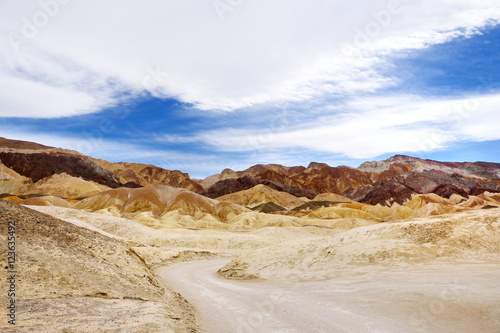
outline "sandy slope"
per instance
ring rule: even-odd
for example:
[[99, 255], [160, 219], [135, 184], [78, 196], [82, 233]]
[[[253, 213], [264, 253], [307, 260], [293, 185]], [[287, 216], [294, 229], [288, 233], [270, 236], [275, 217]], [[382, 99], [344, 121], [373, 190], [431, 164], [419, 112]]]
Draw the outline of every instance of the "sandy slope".
[[500, 266], [495, 263], [473, 263], [450, 265], [419, 266], [413, 269], [398, 269], [375, 271], [368, 270], [359, 274], [327, 280], [307, 282], [291, 282], [271, 280], [231, 281], [220, 279], [215, 271], [227, 262], [218, 260], [187, 263], [160, 269], [159, 273], [174, 289], [186, 297], [198, 310], [208, 332], [353, 332], [496, 332], [500, 324], [500, 287], [498, 283], [500, 276]]
[[[167, 284], [195, 305], [208, 329], [214, 332], [480, 332], [494, 332], [499, 325], [500, 282], [500, 209], [486, 209], [401, 222], [363, 224], [355, 219], [324, 220], [326, 226], [269, 227], [248, 231], [203, 229], [193, 230], [180, 227], [153, 229], [132, 220], [48, 205], [36, 209], [125, 244], [151, 269], [167, 280]], [[145, 320], [139, 325], [154, 325], [154, 311], [164, 311], [151, 300], [140, 309], [124, 298], [118, 301], [92, 298], [74, 298], [79, 309], [90, 309], [94, 301], [107, 310], [103, 313], [113, 323], [119, 324], [119, 315], [128, 317], [135, 311]], [[44, 314], [57, 313], [71, 300], [60, 298], [50, 309], [27, 301], [26, 319], [35, 316], [35, 322], [43, 322]], [[209, 258], [235, 258], [231, 261], [191, 263], [165, 270], [159, 267], [176, 263]], [[66, 312], [68, 318], [81, 316], [80, 324], [96, 315], [90, 310], [77, 315]], [[250, 279], [245, 281], [221, 279], [222, 277]], [[169, 311], [187, 315], [174, 306]], [[210, 329], [222, 324], [223, 330]]]
[[278, 244], [269, 248], [256, 250], [242, 254], [221, 270], [223, 276], [240, 278], [255, 276], [267, 278], [292, 279], [298, 280], [332, 278], [345, 271], [349, 272], [356, 269], [386, 265], [405, 267], [420, 263], [428, 263], [438, 260], [443, 260], [459, 262], [465, 258], [495, 257], [500, 265], [500, 209], [490, 209], [486, 210], [472, 211], [395, 223], [381, 223], [349, 230], [329, 237]]
[[[182, 332], [197, 331], [193, 320], [192, 311], [182, 298], [168, 290], [164, 289], [152, 271], [127, 243], [97, 232], [52, 217], [5, 201], [0, 201], [0, 230], [2, 235], [7, 235], [7, 225], [12, 225], [11, 221], [15, 221], [16, 251], [16, 300], [17, 308], [15, 328], [7, 323], [5, 314], [6, 292], [0, 296], [2, 307], [0, 325], [0, 332], [116, 332], [120, 331], [137, 332]], [[7, 237], [0, 237], [0, 257], [7, 258]], [[7, 291], [7, 279], [2, 279], [0, 286], [2, 290]]]

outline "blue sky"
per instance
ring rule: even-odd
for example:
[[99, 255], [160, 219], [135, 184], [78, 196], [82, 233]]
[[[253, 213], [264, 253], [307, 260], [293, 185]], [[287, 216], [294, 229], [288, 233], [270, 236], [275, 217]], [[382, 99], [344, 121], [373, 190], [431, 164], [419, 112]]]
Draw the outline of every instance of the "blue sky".
[[191, 176], [201, 178], [228, 168], [241, 170], [258, 163], [277, 163], [287, 165], [306, 165], [312, 161], [357, 167], [362, 161], [384, 159], [396, 154], [451, 161], [500, 161], [500, 24], [500, 6], [494, 1], [482, 1], [480, 5], [461, 1], [362, 1], [363, 5], [318, 1], [235, 2], [173, 1], [117, 2], [44, 0], [40, 2], [1, 0], [0, 8], [0, 136], [77, 150], [85, 154], [108, 160], [147, 163], [188, 172]]

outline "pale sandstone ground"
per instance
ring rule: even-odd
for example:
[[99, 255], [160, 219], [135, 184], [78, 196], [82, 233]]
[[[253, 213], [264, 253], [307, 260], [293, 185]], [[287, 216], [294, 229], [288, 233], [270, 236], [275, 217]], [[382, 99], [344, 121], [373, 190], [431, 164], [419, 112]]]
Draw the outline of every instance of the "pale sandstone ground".
[[432, 332], [455, 333], [486, 332], [496, 333], [500, 324], [500, 287], [498, 283], [500, 268], [497, 262], [469, 262], [416, 265], [406, 268], [392, 268], [378, 269], [368, 266], [364, 270], [334, 277], [326, 280], [289, 281], [272, 279], [236, 280], [221, 279], [215, 274], [228, 260], [211, 260], [176, 264], [158, 271], [175, 290], [179, 292], [197, 308], [208, 333], [233, 332], [358, 332], [411, 333]]
[[[391, 213], [384, 208], [362, 208], [355, 212], [341, 206], [345, 218], [318, 220], [320, 219], [294, 218], [302, 224], [282, 227], [264, 227], [256, 223], [256, 219], [278, 219], [287, 217], [249, 212], [236, 216], [240, 219], [247, 214], [247, 229], [239, 230], [215, 229], [197, 229], [190, 223], [188, 228], [182, 225], [182, 218], [192, 221], [191, 217], [173, 216], [153, 228], [129, 219], [52, 206], [38, 207], [30, 206], [35, 209], [71, 223], [76, 230], [87, 229], [94, 234], [93, 239], [112, 239], [130, 250], [128, 256], [139, 258], [146, 265], [142, 268], [123, 267], [134, 272], [146, 269], [158, 286], [160, 280], [151, 271], [173, 263], [202, 259], [225, 258], [234, 259], [218, 272], [223, 277], [250, 279], [263, 278], [288, 282], [309, 280], [335, 279], [373, 272], [381, 272], [421, 270], [426, 265], [438, 265], [451, 271], [465, 260], [477, 263], [478, 267], [489, 267], [486, 263], [499, 265], [500, 230], [498, 209], [478, 210], [401, 222], [380, 222], [385, 215]], [[54, 299], [31, 297], [26, 300], [22, 314], [29, 326], [40, 328], [47, 320], [47, 315], [57, 315], [60, 320], [51, 322], [47, 331], [59, 332], [65, 326], [71, 333], [83, 327], [99, 332], [95, 323], [103, 322], [111, 328], [130, 327], [130, 331], [141, 332], [142, 327], [150, 327], [154, 333], [156, 327], [173, 327], [172, 320], [197, 329], [194, 315], [187, 305], [167, 291], [164, 297], [140, 296], [141, 300], [116, 291], [107, 281], [103, 286], [84, 295], [68, 291]], [[59, 265], [48, 266], [63, 277], [77, 270], [72, 262], [70, 252]], [[377, 222], [358, 218], [360, 213], [375, 215]], [[139, 280], [135, 281], [127, 280], [126, 283], [142, 285], [146, 282]], [[429, 204], [412, 202], [417, 210]], [[96, 298], [103, 290], [109, 296]], [[91, 277], [82, 275], [82, 281], [90, 281]], [[407, 215], [406, 208], [400, 208], [400, 214]], [[47, 293], [55, 286], [47, 284]]]
[[500, 209], [486, 209], [392, 223], [382, 223], [349, 230], [328, 237], [278, 244], [269, 248], [243, 253], [222, 269], [219, 273], [225, 277], [248, 278], [258, 277], [289, 280], [320, 279], [330, 278], [343, 274], [349, 274], [357, 270], [374, 269], [393, 267], [406, 267], [410, 268], [414, 265], [437, 262], [458, 263], [463, 260], [495, 260], [500, 265]]
[[[193, 309], [177, 294], [165, 288], [162, 282], [131, 248], [126, 242], [111, 238], [101, 233], [69, 223], [5, 201], [0, 201], [0, 226], [2, 235], [7, 235], [7, 226], [9, 221], [16, 221], [16, 258], [17, 278], [16, 283], [17, 323], [13, 329], [7, 322], [6, 309], [3, 305], [7, 304], [6, 294], [2, 292], [2, 305], [0, 331], [5, 332], [164, 332], [196, 332], [197, 328]], [[3, 259], [7, 257], [7, 236], [0, 239], [0, 253]], [[7, 290], [7, 280], [3, 278], [0, 284], [3, 291]]]

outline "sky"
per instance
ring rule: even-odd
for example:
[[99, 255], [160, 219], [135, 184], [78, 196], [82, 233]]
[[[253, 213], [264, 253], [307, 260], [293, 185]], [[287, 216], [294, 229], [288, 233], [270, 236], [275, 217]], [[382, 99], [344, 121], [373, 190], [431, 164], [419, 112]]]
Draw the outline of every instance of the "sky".
[[379, 160], [400, 154], [445, 161], [500, 161], [500, 3], [496, 0], [467, 1], [463, 0], [360, 0], [356, 1], [298, 0], [143, 0], [42, 0], [36, 1], [0, 0], [0, 136], [70, 149], [113, 162], [124, 161], [151, 164], [188, 173], [195, 178], [202, 178], [229, 168], [239, 171], [256, 164], [308, 165], [312, 161], [357, 167], [366, 160]]

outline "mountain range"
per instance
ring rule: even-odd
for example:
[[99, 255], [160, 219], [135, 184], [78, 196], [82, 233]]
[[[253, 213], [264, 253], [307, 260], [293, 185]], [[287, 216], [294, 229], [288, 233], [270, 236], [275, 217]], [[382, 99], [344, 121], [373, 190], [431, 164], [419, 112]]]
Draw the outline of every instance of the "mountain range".
[[[434, 193], [449, 199], [453, 193], [466, 198], [470, 195], [476, 195], [486, 192], [500, 192], [500, 163], [476, 162], [441, 162], [401, 155], [396, 155], [386, 160], [366, 162], [355, 168], [343, 166], [332, 167], [324, 163], [311, 162], [307, 167], [301, 166], [288, 167], [276, 164], [263, 165], [259, 164], [242, 171], [226, 170], [201, 180], [191, 179], [188, 174], [177, 170], [173, 171], [154, 166], [134, 163], [113, 163], [83, 155], [75, 151], [45, 146], [37, 143], [0, 138], [0, 159], [2, 166], [3, 192], [15, 192], [26, 195], [33, 194], [41, 194], [40, 189], [45, 188], [46, 194], [55, 194], [49, 186], [74, 177], [93, 185], [79, 193], [62, 193], [61, 196], [76, 199], [106, 188], [128, 187], [133, 188], [160, 184], [183, 188], [213, 198], [249, 189], [260, 184], [295, 196], [312, 199], [321, 193], [336, 193], [362, 203], [390, 205], [394, 202], [401, 204], [410, 199], [412, 194]], [[11, 180], [8, 184], [4, 180]]]
[[[0, 199], [30, 205], [53, 205], [130, 218], [152, 227], [161, 227], [178, 225], [196, 228], [246, 228], [250, 226], [319, 224], [332, 225], [331, 219], [347, 218], [378, 221], [439, 214], [498, 205], [496, 193], [500, 192], [500, 164], [484, 162], [441, 162], [401, 155], [397, 155], [385, 160], [365, 162], [357, 168], [342, 166], [333, 167], [323, 163], [311, 162], [308, 166], [256, 165], [242, 171], [225, 170], [201, 180], [190, 178], [188, 174], [177, 170], [168, 170], [152, 165], [125, 162], [113, 163], [81, 154], [75, 151], [45, 146], [37, 143], [0, 138]], [[316, 219], [331, 220], [321, 222]]]

